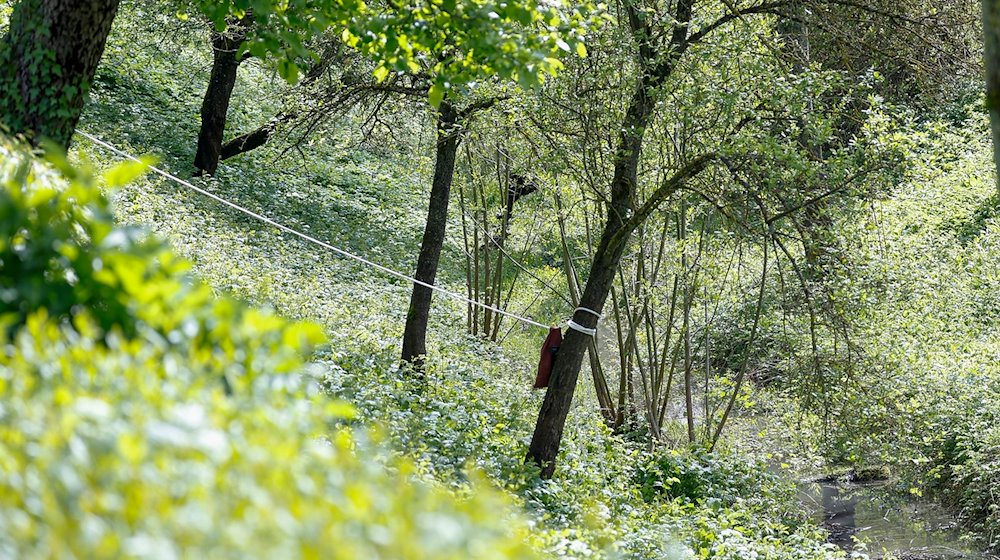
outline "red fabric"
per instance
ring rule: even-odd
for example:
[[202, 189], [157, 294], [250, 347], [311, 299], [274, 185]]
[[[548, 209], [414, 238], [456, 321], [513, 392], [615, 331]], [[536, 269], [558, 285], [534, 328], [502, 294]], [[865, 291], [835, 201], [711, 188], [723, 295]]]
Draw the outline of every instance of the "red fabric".
[[553, 367], [556, 354], [562, 342], [562, 333], [560, 328], [556, 327], [551, 327], [549, 333], [542, 346], [538, 368], [534, 385], [535, 390], [548, 387], [550, 377]]

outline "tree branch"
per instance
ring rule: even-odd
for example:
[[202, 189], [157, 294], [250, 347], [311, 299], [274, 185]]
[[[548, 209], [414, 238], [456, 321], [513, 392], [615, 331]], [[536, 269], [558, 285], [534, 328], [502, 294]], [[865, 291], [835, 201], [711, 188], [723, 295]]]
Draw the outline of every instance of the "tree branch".
[[652, 31], [648, 23], [639, 12], [632, 1], [623, 2], [627, 16], [630, 29], [637, 42], [640, 52], [640, 58], [643, 60], [652, 60], [655, 56], [655, 52], [651, 43]]
[[648, 199], [635, 212], [624, 224], [623, 231], [631, 232], [645, 221], [668, 197], [679, 189], [690, 179], [702, 172], [709, 164], [719, 158], [718, 154], [710, 153], [697, 156], [686, 165], [671, 176], [666, 182], [656, 189]]
[[731, 11], [713, 22], [702, 27], [696, 32], [687, 37], [686, 42], [688, 45], [697, 43], [703, 39], [709, 34], [718, 28], [734, 20], [748, 15], [761, 14], [774, 14], [779, 13], [778, 9], [792, 3], [788, 0], [783, 1], [767, 2], [757, 5], [735, 10], [730, 6]]
[[510, 95], [500, 95], [500, 96], [474, 101], [461, 110], [460, 117], [465, 118], [479, 111], [488, 109], [500, 102], [510, 99]]
[[853, 174], [849, 177], [841, 184], [834, 188], [820, 194], [801, 203], [772, 216], [768, 220], [769, 224], [777, 221], [810, 206], [814, 205], [829, 197], [837, 194], [845, 190], [858, 179], [865, 177], [870, 173], [876, 169], [873, 168], [867, 168]]

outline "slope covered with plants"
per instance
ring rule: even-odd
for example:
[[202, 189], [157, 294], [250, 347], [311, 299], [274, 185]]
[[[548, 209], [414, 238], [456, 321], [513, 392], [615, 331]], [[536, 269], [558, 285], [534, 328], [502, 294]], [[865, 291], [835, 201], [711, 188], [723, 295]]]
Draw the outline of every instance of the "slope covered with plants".
[[[863, 555], [866, 528], [854, 526], [851, 497], [823, 506], [850, 507], [848, 526], [808, 511], [795, 487], [807, 480], [875, 480], [896, 498], [935, 500], [952, 510], [972, 550], [997, 550], [997, 312], [996, 178], [980, 81], [978, 9], [974, 2], [624, 0], [606, 5], [484, 0], [372, 4], [318, 1], [149, 3], [87, 0], [92, 12], [22, 0], [0, 10], [5, 35], [0, 65], [18, 70], [0, 81], [0, 118], [14, 139], [3, 141], [0, 210], [0, 342], [0, 556], [298, 556], [383, 557], [835, 558]], [[532, 389], [544, 324], [565, 329], [545, 391]], [[142, 155], [174, 176], [148, 172], [122, 154]], [[922, 551], [871, 550], [907, 558]]]
[[[59, 161], [62, 173], [35, 159], [25, 148], [6, 142], [2, 146], [4, 310], [3, 356], [0, 366], [0, 436], [2, 442], [0, 509], [0, 551], [8, 557], [147, 557], [152, 555], [229, 557], [274, 556], [513, 558], [534, 556], [524, 540], [527, 528], [503, 497], [483, 487], [465, 500], [436, 483], [413, 478], [414, 467], [346, 423], [356, 415], [350, 404], [324, 397], [301, 357], [324, 338], [316, 325], [291, 323], [271, 313], [250, 308], [185, 275], [186, 265], [160, 242], [135, 229], [112, 225], [107, 203], [90, 175]], [[137, 174], [142, 165], [125, 165], [107, 171], [104, 183], [112, 187]]]
[[[616, 436], [583, 404], [573, 415], [565, 470], [560, 481], [540, 484], [522, 459], [540, 394], [530, 389], [540, 331], [518, 324], [502, 346], [462, 334], [464, 305], [437, 299], [432, 327], [434, 346], [421, 379], [397, 364], [397, 345], [409, 286], [267, 226], [151, 173], [112, 193], [119, 221], [149, 226], [193, 262], [195, 273], [215, 286], [258, 304], [273, 305], [281, 314], [322, 324], [330, 344], [313, 357], [327, 396], [353, 404], [353, 421], [382, 430], [397, 452], [416, 464], [419, 472], [462, 493], [483, 474], [524, 508], [533, 528], [528, 540], [539, 553], [579, 557], [619, 553], [639, 557], [668, 555], [742, 558], [752, 550], [762, 556], [804, 558], [837, 556], [835, 548], [822, 542], [821, 533], [798, 511], [790, 483], [768, 473], [754, 459], [694, 457], [644, 450], [643, 444]], [[402, 271], [410, 267], [430, 162], [406, 158], [431, 140], [417, 126], [409, 146], [387, 146], [354, 133], [356, 121], [348, 115], [325, 128], [324, 140], [308, 148], [320, 155], [304, 160], [278, 145], [257, 150], [238, 162], [221, 164], [218, 177], [199, 183], [217, 194], [324, 240]], [[126, 30], [109, 40], [109, 54], [94, 87], [94, 102], [80, 127], [134, 153], [159, 152], [164, 167], [182, 171], [191, 154], [189, 143], [163, 144], [162, 139], [183, 129], [199, 98], [194, 90], [165, 109], [155, 91], [182, 91], [188, 75], [204, 67], [197, 50], [184, 50], [175, 59], [136, 59], [132, 54], [135, 38]], [[78, 156], [104, 166], [120, 159], [81, 137], [75, 150]], [[442, 273], [447, 284], [461, 283], [463, 260], [452, 239]], [[234, 104], [275, 94], [252, 86], [237, 91]], [[670, 492], [671, 479], [683, 475], [690, 487]], [[557, 269], [538, 261], [535, 274], [550, 277]], [[262, 68], [246, 67], [248, 86]], [[155, 80], [132, 74], [138, 66]], [[150, 110], [161, 116], [146, 121]]]

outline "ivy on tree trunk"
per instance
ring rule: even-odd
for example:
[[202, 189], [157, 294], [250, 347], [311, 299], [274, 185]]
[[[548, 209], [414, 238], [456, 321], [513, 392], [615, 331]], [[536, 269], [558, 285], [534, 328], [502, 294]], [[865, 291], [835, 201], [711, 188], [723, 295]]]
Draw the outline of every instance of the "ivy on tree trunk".
[[23, 0], [14, 7], [8, 32], [0, 46], [0, 68], [5, 69], [0, 78], [0, 119], [11, 133], [27, 135], [35, 145], [44, 138], [65, 148], [69, 146], [119, 6], [119, 0]]

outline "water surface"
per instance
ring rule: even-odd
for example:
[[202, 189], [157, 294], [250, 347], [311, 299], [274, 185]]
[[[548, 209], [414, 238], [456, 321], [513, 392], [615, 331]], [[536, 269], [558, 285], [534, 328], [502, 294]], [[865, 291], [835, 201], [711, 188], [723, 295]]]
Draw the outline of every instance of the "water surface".
[[835, 481], [805, 482], [800, 485], [800, 499], [830, 533], [829, 541], [849, 551], [867, 552], [873, 559], [888, 556], [902, 560], [955, 560], [960, 559], [979, 560], [994, 559], [998, 557], [982, 553], [975, 542], [964, 537], [956, 517], [936, 503], [900, 495], [887, 483], [855, 483]]

